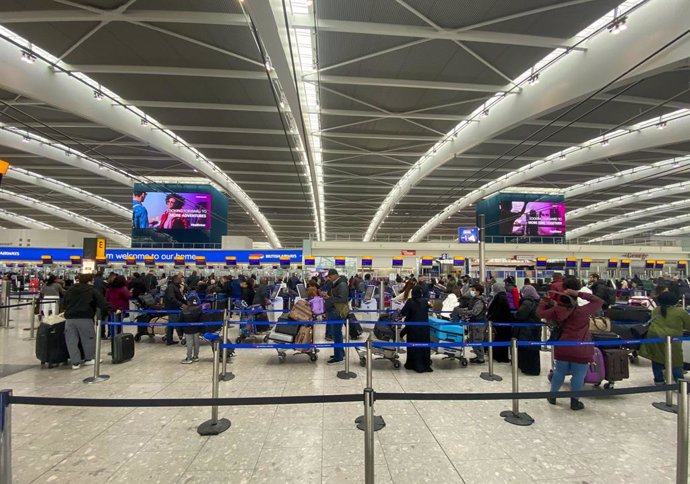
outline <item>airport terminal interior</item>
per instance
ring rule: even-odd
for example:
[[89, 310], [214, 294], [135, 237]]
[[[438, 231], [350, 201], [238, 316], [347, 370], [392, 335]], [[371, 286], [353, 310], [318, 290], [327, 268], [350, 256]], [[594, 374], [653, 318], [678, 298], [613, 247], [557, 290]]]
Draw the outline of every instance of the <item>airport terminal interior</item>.
[[690, 29], [689, 0], [0, 0], [0, 484], [195, 483], [645, 483], [688, 483], [688, 377], [690, 369]]

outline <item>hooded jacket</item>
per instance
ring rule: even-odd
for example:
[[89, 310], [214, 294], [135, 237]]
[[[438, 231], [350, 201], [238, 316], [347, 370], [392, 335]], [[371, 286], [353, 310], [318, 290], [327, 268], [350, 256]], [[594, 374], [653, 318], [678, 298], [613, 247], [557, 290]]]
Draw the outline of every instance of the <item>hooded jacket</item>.
[[75, 284], [66, 292], [64, 301], [65, 307], [65, 319], [93, 319], [98, 307], [104, 315], [110, 308], [104, 297], [92, 284]]

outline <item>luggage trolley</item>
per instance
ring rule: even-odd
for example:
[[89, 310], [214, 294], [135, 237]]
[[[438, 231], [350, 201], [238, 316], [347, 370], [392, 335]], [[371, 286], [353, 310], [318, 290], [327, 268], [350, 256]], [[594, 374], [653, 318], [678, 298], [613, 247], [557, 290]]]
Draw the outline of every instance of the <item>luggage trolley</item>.
[[[386, 359], [392, 362], [394, 368], [398, 370], [401, 366], [399, 352], [399, 348], [395, 343], [400, 343], [400, 326], [403, 324], [396, 322], [398, 318], [397, 313], [392, 313], [388, 315], [386, 314], [381, 315], [379, 319], [380, 323], [375, 323], [373, 331], [369, 333], [367, 340], [382, 342], [391, 342], [391, 347], [372, 347], [372, 356], [378, 356], [374, 359]], [[366, 367], [366, 347], [354, 347], [360, 360], [360, 366]], [[383, 321], [391, 321], [389, 324]]]
[[[163, 306], [157, 302], [151, 294], [145, 293], [139, 296], [138, 300], [133, 301], [135, 306], [140, 310], [145, 310], [150, 311], [161, 310], [161, 313], [140, 313], [133, 320], [138, 323], [148, 323], [152, 324], [168, 322], [168, 314], [163, 310]], [[154, 339], [156, 335], [165, 336], [165, 326], [137, 326], [134, 341], [139, 342], [143, 336], [148, 336], [150, 340]]]
[[[239, 325], [240, 329], [240, 333], [236, 341], [238, 344], [250, 339], [254, 342], [267, 342], [271, 327], [270, 322], [266, 319], [262, 319], [267, 316], [265, 312], [248, 312], [246, 321], [240, 321]], [[264, 310], [260, 304], [248, 306], [245, 301], [241, 301], [240, 309], [247, 309], [255, 311], [260, 310]], [[260, 320], [256, 320], [257, 316], [259, 316]]]
[[[443, 318], [429, 317], [430, 329], [430, 336], [431, 342], [444, 343], [465, 343], [465, 326], [461, 324], [451, 322]], [[465, 346], [456, 347], [435, 347], [434, 353], [444, 355], [444, 359], [457, 359], [462, 367], [468, 366], [468, 360], [465, 355]]]

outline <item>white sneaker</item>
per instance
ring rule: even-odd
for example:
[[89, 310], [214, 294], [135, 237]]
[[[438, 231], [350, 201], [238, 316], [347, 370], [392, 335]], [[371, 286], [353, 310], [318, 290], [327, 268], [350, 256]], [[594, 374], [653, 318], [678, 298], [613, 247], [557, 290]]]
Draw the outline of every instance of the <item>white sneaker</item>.
[[73, 364], [72, 367], [73, 370], [76, 370], [81, 368], [81, 364]]
[[181, 364], [191, 364], [195, 362], [191, 359], [185, 359], [181, 361]]
[[[83, 362], [83, 365], [86, 366], [91, 366], [95, 365], [95, 360], [93, 359], [89, 360], [87, 360]], [[103, 361], [101, 358], [100, 363], [103, 363]]]

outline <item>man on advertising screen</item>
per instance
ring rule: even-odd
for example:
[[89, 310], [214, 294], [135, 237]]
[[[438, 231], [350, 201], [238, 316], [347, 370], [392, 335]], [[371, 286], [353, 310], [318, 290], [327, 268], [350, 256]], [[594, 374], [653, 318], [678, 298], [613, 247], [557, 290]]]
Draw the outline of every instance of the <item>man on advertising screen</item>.
[[133, 228], [144, 229], [149, 228], [148, 217], [148, 212], [146, 208], [143, 204], [147, 194], [146, 192], [134, 192], [133, 195]]

